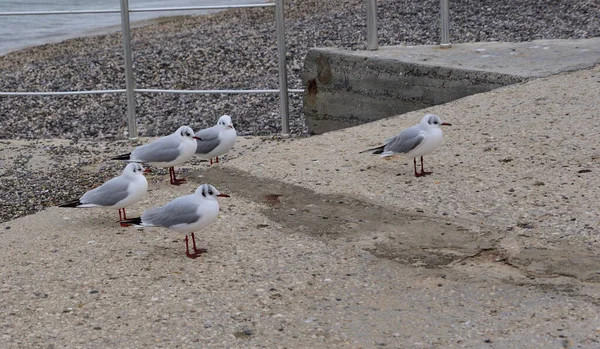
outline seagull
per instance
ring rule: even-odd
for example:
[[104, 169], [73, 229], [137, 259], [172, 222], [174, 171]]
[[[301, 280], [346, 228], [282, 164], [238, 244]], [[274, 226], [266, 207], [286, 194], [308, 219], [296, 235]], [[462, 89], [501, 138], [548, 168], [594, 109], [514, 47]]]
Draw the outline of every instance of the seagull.
[[195, 134], [202, 140], [197, 140], [196, 154], [199, 154], [200, 158], [210, 161], [210, 165], [214, 164], [212, 158], [216, 156], [216, 163], [219, 163], [219, 156], [227, 153], [232, 148], [235, 143], [237, 138], [237, 134], [229, 115], [224, 115], [219, 118], [217, 125], [200, 131]]
[[[420, 123], [404, 130], [394, 137], [389, 138], [384, 141], [385, 145], [363, 151], [361, 153], [373, 151], [373, 154], [381, 154], [380, 157], [388, 157], [400, 154], [404, 154], [408, 157], [412, 157], [414, 161], [414, 169], [415, 177], [419, 177], [431, 174], [433, 172], [426, 172], [423, 168], [423, 156], [429, 154], [442, 143], [443, 134], [440, 126], [451, 126], [451, 124], [443, 122], [438, 115], [431, 114], [427, 114], [422, 119]], [[421, 167], [421, 171], [417, 173], [417, 157], [420, 157]]]
[[194, 131], [189, 126], [182, 126], [170, 135], [157, 139], [148, 144], [143, 145], [136, 148], [130, 153], [124, 154], [111, 158], [111, 160], [124, 160], [147, 163], [153, 166], [160, 167], [169, 167], [170, 183], [174, 185], [178, 185], [185, 182], [185, 179], [177, 179], [175, 173], [174, 166], [183, 164], [193, 156], [196, 148], [196, 140], [201, 139], [194, 135]]
[[[162, 207], [154, 207], [147, 210], [142, 213], [141, 217], [121, 220], [125, 224], [133, 224], [139, 227], [164, 227], [177, 232], [186, 234], [186, 256], [193, 259], [196, 258], [206, 251], [206, 249], [197, 249], [194, 233], [208, 226], [217, 218], [219, 211], [219, 204], [216, 197], [229, 197], [229, 195], [221, 194], [214, 186], [207, 184], [201, 184], [195, 192], [195, 193], [174, 199]], [[188, 243], [188, 233], [191, 233], [191, 238], [193, 245], [193, 253], [190, 253]]]
[[[119, 221], [126, 218], [125, 206], [129, 206], [138, 201], [147, 193], [148, 184], [146, 179], [143, 174], [144, 169], [139, 163], [130, 163], [125, 168], [121, 175], [111, 179], [100, 186], [85, 193], [79, 199], [59, 205], [59, 207], [68, 207], [83, 208], [96, 207], [119, 208]], [[122, 227], [128, 225], [121, 223]]]

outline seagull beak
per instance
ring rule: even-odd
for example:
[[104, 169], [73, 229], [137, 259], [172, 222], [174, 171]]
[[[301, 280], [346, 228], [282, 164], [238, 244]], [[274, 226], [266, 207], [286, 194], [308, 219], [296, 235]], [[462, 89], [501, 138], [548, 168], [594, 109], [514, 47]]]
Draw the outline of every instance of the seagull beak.
[[216, 196], [221, 197], [231, 197], [229, 195], [225, 194], [219, 194]]
[[452, 126], [452, 124], [444, 122], [440, 125], [445, 126]]
[[228, 129], [229, 128], [233, 129], [234, 128], [233, 125], [228, 125]]
[[193, 136], [194, 139], [202, 141], [202, 139], [196, 136]]

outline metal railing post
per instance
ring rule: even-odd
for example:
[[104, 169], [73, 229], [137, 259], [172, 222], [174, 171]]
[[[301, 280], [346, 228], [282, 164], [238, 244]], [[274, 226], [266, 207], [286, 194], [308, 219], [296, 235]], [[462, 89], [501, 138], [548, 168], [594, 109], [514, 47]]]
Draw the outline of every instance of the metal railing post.
[[133, 64], [131, 44], [130, 22], [129, 13], [129, 7], [128, 0], [120, 0], [121, 8], [121, 15], [122, 33], [124, 53], [125, 83], [126, 82], [127, 111], [128, 129], [128, 135], [130, 139], [138, 138], [138, 134], [136, 122], [135, 97], [135, 83], [133, 73]]
[[378, 50], [378, 43], [377, 20], [377, 0], [367, 0], [367, 50]]
[[275, 13], [276, 23], [278, 58], [279, 78], [280, 100], [280, 108], [282, 124], [282, 136], [287, 136], [290, 134], [289, 115], [288, 87], [287, 80], [286, 51], [284, 13], [284, 0], [276, 0]]
[[440, 5], [441, 23], [440, 27], [441, 29], [440, 48], [450, 48], [451, 46], [449, 35], [449, 0], [440, 0]]

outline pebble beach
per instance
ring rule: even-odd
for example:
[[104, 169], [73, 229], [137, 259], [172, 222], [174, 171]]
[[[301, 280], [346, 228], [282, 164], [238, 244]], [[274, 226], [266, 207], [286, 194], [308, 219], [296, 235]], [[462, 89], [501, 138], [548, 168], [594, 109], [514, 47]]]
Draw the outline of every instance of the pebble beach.
[[[134, 74], [138, 88], [183, 89], [277, 89], [277, 64], [273, 8], [232, 10], [201, 16], [176, 18], [133, 30]], [[0, 91], [65, 91], [124, 88], [121, 35], [117, 32], [29, 48], [0, 57]], [[451, 41], [455, 43], [481, 41], [525, 41], [539, 39], [574, 39], [600, 36], [600, 4], [592, 1], [561, 3], [550, 1], [529, 2], [451, 1]], [[49, 97], [0, 97], [0, 140], [65, 139], [74, 143], [80, 140], [126, 140], [126, 108], [125, 95], [104, 95]], [[168, 134], [183, 124], [199, 129], [212, 126], [221, 114], [231, 114], [239, 136], [268, 136], [280, 133], [279, 100], [277, 95], [211, 95], [137, 94], [137, 114], [140, 136], [153, 137]], [[286, 1], [286, 30], [289, 88], [303, 88], [301, 78], [304, 57], [311, 47], [339, 47], [357, 51], [366, 47], [365, 1], [361, 0], [301, 1]], [[40, 170], [17, 165], [27, 163], [32, 156], [18, 153], [4, 159], [3, 178], [0, 184], [4, 204], [0, 219], [5, 221], [30, 213], [83, 192], [101, 181], [97, 176], [78, 172], [69, 161], [58, 161], [51, 176]], [[439, 1], [423, 1], [379, 0], [378, 7], [380, 45], [417, 45], [437, 43], [439, 32]], [[302, 112], [301, 94], [290, 94], [291, 133], [297, 136], [307, 135]], [[68, 145], [51, 146], [52, 157], [67, 159], [73, 150]], [[121, 163], [107, 164], [106, 179], [121, 171]], [[64, 178], [78, 178], [73, 183], [65, 184]], [[99, 157], [103, 150], [93, 149], [94, 156]], [[25, 175], [26, 171], [27, 181], [18, 180]]]

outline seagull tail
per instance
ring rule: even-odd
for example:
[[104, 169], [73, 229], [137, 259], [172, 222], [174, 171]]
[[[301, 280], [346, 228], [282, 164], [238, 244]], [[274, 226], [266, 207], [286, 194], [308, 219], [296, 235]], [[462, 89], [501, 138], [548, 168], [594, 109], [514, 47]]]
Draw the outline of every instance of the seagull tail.
[[371, 152], [373, 153], [371, 154], [380, 154], [384, 151], [385, 145], [383, 145], [378, 147], [365, 150], [360, 152], [360, 153]]
[[60, 204], [59, 207], [79, 207], [77, 206], [82, 205], [81, 201], [78, 199], [72, 201]]
[[141, 223], [141, 217], [135, 217], [137, 218], [133, 218], [121, 220], [118, 222], [122, 223], [138, 225], [142, 224]]
[[130, 157], [131, 153], [126, 153], [128, 154], [122, 154], [115, 157], [111, 158], [111, 160], [130, 160]]

